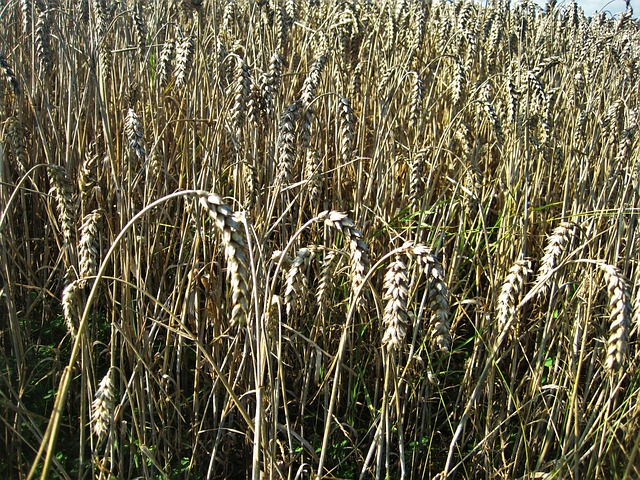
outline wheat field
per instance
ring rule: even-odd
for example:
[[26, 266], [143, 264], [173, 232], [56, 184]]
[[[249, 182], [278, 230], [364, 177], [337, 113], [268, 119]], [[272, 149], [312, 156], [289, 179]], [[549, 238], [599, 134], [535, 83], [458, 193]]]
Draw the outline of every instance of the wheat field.
[[4, 478], [303, 479], [640, 479], [640, 288], [638, 95], [640, 87], [640, 33], [629, 4], [624, 14], [585, 16], [577, 3], [488, 1], [484, 6], [465, 0], [188, 0], [165, 2], [90, 0], [0, 0], [0, 476]]

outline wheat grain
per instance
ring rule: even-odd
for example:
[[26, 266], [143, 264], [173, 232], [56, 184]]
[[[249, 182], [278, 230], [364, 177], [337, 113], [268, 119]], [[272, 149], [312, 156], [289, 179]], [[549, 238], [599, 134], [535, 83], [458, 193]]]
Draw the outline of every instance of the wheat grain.
[[491, 125], [497, 141], [501, 145], [504, 141], [504, 137], [501, 122], [492, 102], [492, 85], [488, 80], [484, 85], [481, 91], [481, 105], [486, 117]]
[[78, 175], [78, 187], [80, 194], [80, 203], [82, 207], [86, 206], [88, 200], [87, 197], [94, 188], [97, 188], [97, 169], [100, 156], [96, 152], [96, 146], [94, 142], [85, 152], [84, 159], [80, 167]]
[[351, 159], [353, 148], [354, 125], [355, 121], [353, 111], [351, 107], [351, 102], [346, 97], [341, 97], [339, 104], [340, 130], [340, 154], [343, 164], [348, 164]]
[[321, 79], [321, 75], [327, 62], [327, 54], [323, 52], [315, 59], [310, 68], [308, 75], [305, 79], [300, 97], [302, 107], [308, 109], [317, 94], [317, 90]]
[[173, 51], [174, 43], [171, 39], [167, 39], [163, 45], [158, 61], [157, 72], [156, 76], [158, 84], [163, 87], [166, 86], [169, 77], [169, 73], [171, 69], [171, 63]]
[[231, 87], [233, 98], [230, 114], [232, 128], [236, 136], [240, 135], [246, 119], [247, 109], [247, 102], [249, 98], [251, 82], [249, 68], [241, 58], [236, 56], [236, 64], [234, 74], [234, 79]]
[[273, 103], [280, 89], [283, 64], [283, 57], [276, 51], [270, 58], [268, 70], [267, 74], [262, 77], [261, 82], [262, 96], [264, 97], [265, 109], [268, 113], [272, 112], [274, 107]]
[[68, 332], [73, 339], [76, 335], [77, 330], [78, 308], [78, 297], [81, 286], [79, 282], [73, 281], [66, 285], [63, 289], [61, 303], [62, 305], [63, 315]]
[[296, 102], [286, 107], [281, 117], [280, 121], [278, 139], [278, 160], [276, 182], [278, 186], [287, 186], [291, 181], [291, 174], [296, 156], [296, 150], [295, 124], [298, 113], [298, 103]]
[[427, 151], [428, 150], [424, 149], [416, 153], [410, 161], [410, 205], [414, 211], [419, 211], [425, 191], [424, 173], [426, 161]]
[[288, 32], [286, 22], [286, 16], [283, 8], [276, 4], [272, 13], [273, 22], [272, 20], [275, 42], [275, 46], [274, 51], [280, 53], [284, 52], [287, 36]]
[[333, 250], [327, 250], [321, 267], [318, 284], [316, 291], [316, 301], [322, 313], [325, 314], [328, 307], [328, 296], [333, 284], [333, 278], [334, 270], [337, 258], [336, 252]]
[[19, 4], [20, 4], [21, 15], [23, 24], [23, 33], [28, 36], [31, 32], [32, 20], [32, 2], [29, 0], [20, 0]]
[[453, 105], [457, 105], [460, 102], [466, 82], [466, 77], [463, 64], [455, 57], [453, 64], [453, 70], [452, 81], [450, 87], [450, 97]]
[[41, 75], [45, 75], [51, 71], [52, 59], [52, 53], [50, 40], [51, 35], [50, 28], [50, 14], [48, 6], [43, 3], [38, 7], [39, 11], [35, 29], [35, 39], [36, 53], [40, 63], [40, 71]]
[[251, 125], [254, 129], [258, 129], [262, 123], [261, 120], [266, 119], [267, 110], [261, 88], [254, 80], [251, 84], [250, 94], [247, 103], [247, 116]]
[[110, 78], [111, 62], [111, 52], [108, 44], [107, 43], [107, 34], [109, 23], [109, 13], [102, 0], [93, 0], [93, 6], [96, 25], [96, 29], [100, 71], [100, 75], [105, 83]]
[[607, 109], [603, 123], [603, 134], [608, 146], [616, 146], [622, 133], [622, 129], [624, 112], [624, 105], [621, 100], [617, 100]]
[[139, 0], [134, 0], [133, 7], [131, 11], [131, 15], [134, 28], [136, 43], [137, 52], [139, 57], [139, 60], [142, 61], [144, 57], [144, 52], [146, 48], [146, 34], [147, 36], [146, 26], [143, 19], [141, 11], [142, 8], [140, 4]]
[[6, 133], [10, 143], [13, 156], [18, 172], [21, 176], [25, 174], [28, 168], [28, 160], [24, 132], [22, 124], [17, 117], [10, 117], [7, 122], [7, 128]]
[[415, 70], [409, 73], [411, 80], [411, 97], [409, 111], [408, 128], [412, 129], [416, 127], [422, 112], [422, 108], [424, 97], [424, 85], [420, 76]]

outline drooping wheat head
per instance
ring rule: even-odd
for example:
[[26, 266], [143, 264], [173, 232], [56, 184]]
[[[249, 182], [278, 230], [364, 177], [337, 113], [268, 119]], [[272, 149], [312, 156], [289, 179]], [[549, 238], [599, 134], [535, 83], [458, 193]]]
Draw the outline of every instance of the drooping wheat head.
[[56, 165], [48, 167], [49, 178], [51, 185], [50, 193], [55, 197], [57, 204], [58, 217], [63, 235], [65, 244], [70, 245], [75, 245], [75, 238], [76, 204], [73, 192], [73, 188], [66, 171], [63, 167]]
[[532, 273], [530, 261], [527, 259], [520, 259], [514, 263], [502, 284], [496, 307], [496, 318], [498, 333], [498, 342], [509, 332], [514, 330], [514, 321], [516, 317], [518, 301], [523, 293], [527, 277]]
[[428, 327], [429, 335], [429, 339], [432, 345], [442, 351], [448, 351], [451, 343], [450, 322], [450, 294], [445, 282], [444, 272], [443, 267], [439, 260], [430, 248], [422, 244], [417, 244], [412, 248], [411, 252], [415, 257], [417, 263], [427, 279], [428, 296], [429, 306], [431, 314]]
[[580, 226], [573, 222], [563, 222], [556, 227], [548, 238], [537, 274], [537, 287], [539, 284], [538, 297], [543, 297], [548, 294], [558, 273], [552, 273], [558, 266], [561, 262], [573, 243], [578, 241], [580, 232]]
[[222, 235], [222, 242], [225, 249], [224, 253], [226, 262], [228, 280], [230, 285], [231, 303], [231, 325], [242, 326], [246, 323], [250, 303], [251, 293], [249, 286], [250, 270], [246, 250], [246, 242], [244, 238], [244, 232], [239, 219], [217, 194], [200, 194], [199, 199], [200, 205], [207, 211]]
[[387, 350], [398, 350], [403, 343], [409, 323], [409, 319], [407, 307], [407, 302], [409, 282], [406, 264], [398, 254], [387, 268], [384, 279], [383, 288], [384, 289], [383, 300], [385, 303], [382, 328], [383, 330], [382, 345]]
[[97, 271], [98, 243], [98, 224], [102, 215], [101, 210], [95, 210], [91, 213], [86, 215], [79, 230], [80, 235], [80, 239], [78, 247], [79, 279], [83, 282], [81, 288], [88, 277], [95, 276]]
[[632, 311], [631, 307], [628, 281], [616, 267], [608, 264], [600, 263], [599, 266], [603, 272], [609, 296], [610, 317], [609, 334], [606, 347], [607, 355], [605, 362], [606, 369], [610, 372], [617, 372], [624, 364], [626, 355], [629, 348], [629, 332]]
[[319, 214], [318, 219], [328, 225], [342, 232], [345, 237], [349, 239], [350, 243], [351, 261], [351, 274], [352, 292], [360, 292], [356, 301], [358, 306], [362, 308], [366, 305], [365, 297], [360, 291], [364, 282], [364, 279], [369, 269], [370, 265], [368, 252], [369, 248], [367, 244], [363, 239], [363, 234], [356, 228], [355, 224], [345, 213], [334, 211], [326, 211]]
[[144, 146], [144, 133], [142, 123], [133, 108], [129, 106], [124, 124], [125, 133], [130, 147], [135, 155], [137, 156], [140, 161], [144, 161], [146, 154]]
[[92, 404], [92, 412], [91, 416], [93, 424], [93, 433], [99, 440], [103, 439], [110, 431], [110, 425], [113, 413], [114, 390], [114, 386], [112, 378], [113, 370], [109, 369], [98, 385]]

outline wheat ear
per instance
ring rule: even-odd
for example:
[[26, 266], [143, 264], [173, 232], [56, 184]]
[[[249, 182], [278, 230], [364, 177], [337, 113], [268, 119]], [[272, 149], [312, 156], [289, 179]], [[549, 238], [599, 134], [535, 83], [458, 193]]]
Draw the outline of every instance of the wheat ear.
[[98, 232], [98, 223], [101, 217], [101, 211], [95, 210], [83, 218], [83, 223], [80, 229], [80, 239], [78, 247], [79, 267], [79, 277], [83, 283], [86, 282], [87, 277], [95, 276], [97, 271], [97, 262], [98, 248], [97, 244]]
[[383, 300], [386, 302], [384, 311], [383, 322], [384, 332], [382, 340], [382, 344], [388, 351], [398, 350], [406, 335], [406, 331], [409, 321], [407, 308], [408, 286], [407, 266], [400, 256], [397, 256], [387, 269], [384, 280], [384, 293]]
[[[370, 266], [367, 243], [363, 239], [363, 234], [356, 227], [354, 222], [344, 213], [333, 211], [325, 211], [319, 214], [318, 219], [328, 225], [341, 231], [350, 240], [351, 260], [351, 279], [353, 292], [359, 292], [364, 282], [364, 279]], [[358, 307], [364, 307], [365, 303], [364, 297], [361, 293], [357, 300]]]
[[527, 277], [532, 272], [531, 268], [530, 261], [526, 259], [517, 260], [510, 270], [502, 285], [498, 299], [497, 312], [497, 320], [499, 339], [502, 339], [511, 328], [514, 319], [516, 315], [518, 301], [523, 291]]
[[548, 293], [553, 281], [552, 273], [557, 267], [571, 244], [579, 235], [579, 226], [572, 222], [563, 222], [555, 228], [548, 239], [537, 275], [537, 282], [540, 286], [538, 296], [542, 297]]
[[93, 432], [99, 440], [103, 438], [110, 429], [109, 426], [113, 408], [114, 388], [112, 378], [112, 369], [109, 370], [102, 379], [96, 391], [94, 399], [92, 403], [92, 410]]
[[20, 92], [20, 85], [16, 76], [13, 70], [10, 65], [7, 61], [3, 53], [0, 50], [0, 71], [5, 80], [10, 86], [15, 95], [18, 95]]
[[66, 171], [63, 167], [55, 165], [48, 169], [50, 181], [52, 186], [50, 193], [54, 195], [57, 201], [59, 218], [65, 243], [71, 245], [75, 243], [72, 240], [74, 236], [75, 220], [76, 216], [76, 207], [72, 192], [72, 186]]
[[613, 372], [618, 370], [622, 367], [628, 349], [629, 335], [629, 330], [631, 315], [631, 306], [628, 282], [618, 269], [612, 265], [604, 264], [599, 264], [599, 267], [603, 270], [609, 296], [610, 318], [609, 337], [607, 341], [607, 357], [605, 362], [605, 366], [609, 372]]
[[430, 248], [418, 243], [412, 250], [412, 254], [416, 256], [416, 261], [427, 278], [428, 284], [428, 298], [431, 314], [429, 323], [430, 339], [432, 345], [438, 348], [442, 351], [449, 351], [451, 340], [450, 327], [450, 295], [444, 279], [444, 270], [439, 260]]
[[231, 320], [232, 325], [242, 326], [246, 323], [250, 300], [249, 277], [249, 264], [246, 253], [246, 244], [238, 217], [223, 201], [218, 194], [204, 194], [199, 196], [200, 205], [205, 208], [222, 234], [222, 241], [225, 248], [225, 257], [227, 268], [227, 277], [230, 283], [232, 305]]

